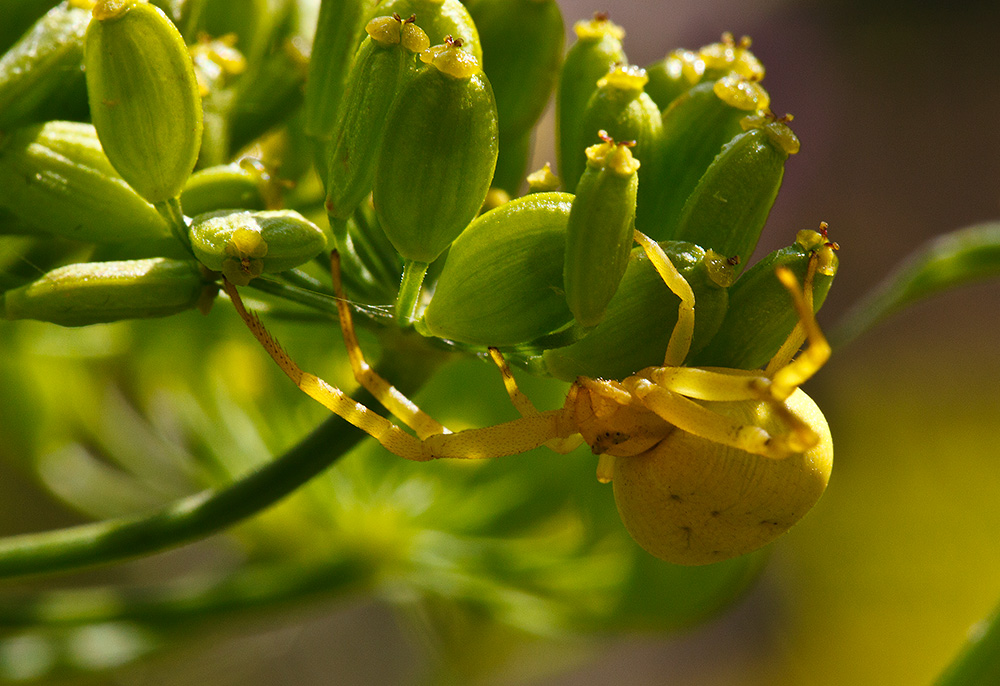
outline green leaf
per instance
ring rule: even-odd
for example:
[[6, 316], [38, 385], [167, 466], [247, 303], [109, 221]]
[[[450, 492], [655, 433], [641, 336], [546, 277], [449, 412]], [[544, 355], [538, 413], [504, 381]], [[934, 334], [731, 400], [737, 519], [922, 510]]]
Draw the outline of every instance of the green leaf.
[[909, 305], [952, 288], [1000, 275], [1000, 221], [972, 226], [938, 237], [910, 256], [874, 290], [848, 313], [830, 337], [835, 347], [845, 345], [891, 314]]

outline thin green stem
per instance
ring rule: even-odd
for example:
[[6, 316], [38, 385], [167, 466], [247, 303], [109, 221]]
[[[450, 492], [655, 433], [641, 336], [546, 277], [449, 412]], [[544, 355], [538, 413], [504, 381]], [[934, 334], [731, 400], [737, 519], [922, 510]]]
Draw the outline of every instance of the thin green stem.
[[[224, 487], [207, 489], [146, 514], [123, 517], [46, 532], [21, 535], [0, 539], [0, 578], [57, 572], [116, 562], [160, 551], [202, 538], [222, 530], [271, 506], [325, 470], [366, 435], [338, 417], [331, 417], [282, 456]], [[396, 359], [391, 346], [387, 349], [386, 364], [379, 367], [379, 372], [394, 380], [403, 393], [410, 394], [422, 385], [442, 361], [441, 354], [407, 355], [405, 360]], [[365, 390], [358, 393], [358, 401], [370, 405], [374, 400]]]
[[278, 501], [326, 469], [363, 437], [363, 433], [336, 417], [331, 417], [283, 456], [223, 488], [206, 490], [181, 499], [151, 513], [123, 517], [57, 530], [0, 539], [0, 577], [49, 573], [115, 562], [167, 549], [208, 536], [259, 512]]
[[336, 299], [333, 295], [329, 295], [311, 290], [265, 278], [257, 278], [250, 281], [248, 286], [260, 291], [268, 293], [289, 301], [298, 303], [331, 315], [336, 319], [337, 311]]
[[329, 294], [333, 293], [332, 287], [329, 284], [329, 279], [325, 283], [305, 272], [298, 269], [292, 269], [281, 273], [281, 277], [290, 284], [297, 287], [320, 293]]
[[188, 235], [188, 227], [187, 220], [183, 213], [179, 197], [157, 203], [153, 206], [167, 222], [173, 234], [186, 249], [191, 253], [190, 239]]
[[407, 260], [405, 263], [400, 286], [395, 305], [395, 317], [401, 326], [410, 326], [417, 318], [417, 313], [423, 281], [429, 267], [429, 263]]
[[194, 578], [157, 588], [131, 588], [111, 587], [31, 592], [0, 599], [0, 628], [9, 629], [66, 626], [114, 621], [139, 621], [158, 624], [183, 623], [187, 627], [192, 620], [212, 618], [293, 603], [316, 597], [332, 598], [345, 595], [361, 588], [370, 581], [373, 569], [370, 563], [354, 558], [338, 558], [314, 564], [297, 563], [260, 566], [240, 569], [222, 578]]
[[[328, 215], [331, 228], [335, 238], [345, 281], [348, 291], [365, 298], [379, 298], [385, 295], [386, 279], [390, 277], [376, 275], [372, 270], [372, 265], [365, 261], [357, 243], [349, 230], [347, 221]], [[353, 282], [358, 285], [352, 289], [346, 279], [348, 275], [353, 276]]]

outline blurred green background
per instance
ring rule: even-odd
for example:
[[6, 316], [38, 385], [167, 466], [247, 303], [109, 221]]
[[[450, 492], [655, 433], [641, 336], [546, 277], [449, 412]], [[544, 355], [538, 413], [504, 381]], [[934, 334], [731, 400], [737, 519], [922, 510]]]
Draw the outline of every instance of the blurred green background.
[[[960, 647], [968, 630], [1000, 601], [1000, 441], [1000, 362], [996, 342], [1000, 285], [983, 283], [913, 306], [840, 351], [807, 389], [825, 411], [835, 437], [836, 461], [830, 488], [815, 510], [763, 556], [689, 575], [625, 549], [608, 490], [593, 478], [594, 460], [584, 452], [562, 457], [542, 451], [483, 466], [400, 465], [375, 448], [359, 451], [297, 496], [226, 536], [108, 570], [3, 586], [11, 589], [167, 582], [191, 573], [225, 573], [248, 561], [308, 566], [345, 546], [382, 559], [401, 558], [377, 579], [310, 594], [287, 608], [240, 615], [218, 622], [110, 624], [45, 633], [11, 628], [0, 646], [0, 673], [11, 680], [30, 677], [32, 663], [54, 683], [62, 663], [94, 671], [70, 682], [138, 684], [356, 684], [459, 683], [584, 685], [589, 684], [929, 684]], [[791, 159], [760, 252], [788, 244], [796, 231], [827, 221], [841, 248], [841, 273], [819, 320], [827, 330], [904, 256], [935, 235], [1000, 216], [1000, 95], [994, 34], [1000, 11], [995, 3], [763, 1], [618, 1], [598, 6], [562, 0], [567, 24], [603, 9], [626, 28], [629, 59], [645, 65], [677, 46], [696, 48], [727, 30], [752, 35], [776, 112], [793, 112], [803, 151]], [[207, 320], [193, 313], [162, 322], [65, 332], [40, 325], [0, 326], [2, 409], [0, 416], [0, 534], [42, 530], [81, 521], [73, 509], [59, 505], [26, 475], [36, 468], [62, 497], [96, 517], [140, 510], [225, 478], [284, 449], [324, 416], [268, 365], [227, 309], [219, 307]], [[470, 359], [450, 365], [417, 397], [420, 403], [453, 429], [513, 416], [493, 369]], [[281, 324], [281, 337], [306, 367], [350, 387], [335, 330]], [[62, 449], [69, 434], [90, 454], [132, 454], [159, 464], [138, 480]], [[520, 378], [539, 407], [561, 403], [561, 386]], [[538, 140], [538, 164], [552, 158], [548, 114]], [[435, 555], [404, 560], [415, 541]], [[23, 469], [31, 454], [43, 456], [47, 464]]]

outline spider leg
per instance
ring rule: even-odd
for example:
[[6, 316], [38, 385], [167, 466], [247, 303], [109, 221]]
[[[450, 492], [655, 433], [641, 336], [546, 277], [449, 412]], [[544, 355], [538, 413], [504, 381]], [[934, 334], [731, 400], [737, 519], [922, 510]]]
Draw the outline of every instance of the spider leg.
[[565, 438], [575, 433], [571, 413], [564, 408], [540, 413], [502, 424], [452, 433], [439, 433], [419, 438], [408, 433], [387, 419], [354, 400], [322, 379], [300, 369], [268, 331], [257, 316], [247, 311], [235, 286], [223, 279], [223, 287], [240, 316], [263, 347], [282, 370], [306, 394], [336, 414], [373, 437], [390, 452], [409, 460], [422, 461], [443, 458], [484, 459], [521, 453], [540, 446], [554, 438]]
[[[513, 405], [524, 418], [540, 414], [529, 398], [519, 389], [509, 366], [498, 349], [490, 347], [489, 352], [490, 357], [500, 370], [506, 390]], [[566, 454], [580, 446], [583, 442], [582, 436], [576, 434], [570, 437], [553, 439], [546, 442], [545, 446], [559, 454]]]
[[636, 230], [633, 238], [643, 249], [652, 264], [669, 289], [681, 299], [678, 311], [678, 319], [669, 339], [663, 366], [678, 366], [682, 365], [689, 351], [694, 331], [695, 315], [695, 298], [692, 288], [672, 263], [661, 247], [654, 240]]
[[[816, 320], [812, 305], [812, 276], [815, 269], [814, 265], [817, 258], [814, 256], [810, 262], [810, 269], [807, 274], [806, 291], [801, 290], [794, 274], [788, 268], [779, 268], [775, 274], [789, 292], [800, 319], [800, 325], [809, 344], [795, 359], [776, 369], [776, 362], [784, 349], [785, 344], [768, 366], [765, 372], [771, 379], [771, 395], [777, 400], [782, 401], [786, 399], [802, 384], [814, 375], [826, 362], [830, 357], [831, 349]], [[797, 332], [793, 331], [786, 343], [793, 342]]]
[[[741, 423], [642, 377], [630, 377], [624, 382], [645, 407], [666, 421], [685, 432], [744, 451], [774, 459], [782, 459], [794, 453], [803, 452], [814, 446], [819, 438], [799, 420], [786, 435], [772, 435], [759, 426]], [[795, 417], [789, 411], [788, 416]]]
[[431, 435], [452, 432], [424, 412], [414, 403], [386, 380], [375, 372], [366, 361], [356, 336], [349, 302], [345, 297], [342, 287], [339, 254], [334, 250], [331, 254], [331, 272], [341, 330], [354, 377], [359, 384], [367, 390], [392, 414], [417, 433], [418, 437], [425, 438]]

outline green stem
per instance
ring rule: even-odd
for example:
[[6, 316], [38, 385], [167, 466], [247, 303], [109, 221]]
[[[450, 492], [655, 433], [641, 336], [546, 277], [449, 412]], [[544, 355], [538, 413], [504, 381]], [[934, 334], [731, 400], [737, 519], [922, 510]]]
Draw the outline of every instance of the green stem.
[[183, 214], [179, 196], [169, 200], [158, 202], [153, 206], [167, 222], [173, 234], [182, 245], [191, 253], [191, 249], [187, 220]]
[[335, 296], [326, 294], [265, 278], [257, 278], [250, 281], [248, 287], [277, 296], [289, 301], [298, 303], [323, 312], [331, 314], [336, 318], [338, 311]]
[[352, 558], [339, 558], [315, 564], [296, 563], [260, 566], [242, 569], [220, 579], [190, 579], [164, 587], [142, 589], [113, 587], [31, 592], [0, 600], [0, 628], [9, 629], [67, 626], [114, 621], [139, 621], [159, 624], [176, 623], [189, 627], [191, 621], [303, 601], [310, 598], [342, 596], [363, 587], [370, 580], [373, 570], [371, 564]]
[[[120, 561], [178, 546], [220, 531], [271, 506], [325, 470], [366, 435], [339, 417], [331, 417], [282, 456], [224, 487], [209, 489], [181, 499], [151, 513], [123, 517], [46, 532], [21, 535], [0, 539], [0, 578], [57, 572]], [[424, 383], [443, 360], [442, 355], [395, 355], [391, 341], [386, 350], [385, 365], [379, 365], [379, 372], [394, 380], [403, 394], [410, 394]], [[358, 393], [358, 401], [367, 405], [375, 400], [366, 391]], [[401, 339], [395, 345], [407, 345]]]
[[151, 513], [123, 517], [57, 530], [0, 539], [0, 577], [47, 573], [115, 562], [177, 546], [215, 533], [272, 505], [327, 468], [350, 449], [364, 434], [337, 417], [331, 417], [283, 456], [221, 489], [209, 489], [181, 499]]
[[401, 326], [410, 326], [417, 318], [417, 311], [419, 304], [421, 290], [424, 278], [429, 267], [428, 263], [409, 260], [405, 260], [401, 282], [395, 305], [395, 317]]
[[343, 272], [355, 276], [357, 281], [365, 285], [367, 291], [371, 291], [377, 285], [378, 281], [360, 258], [349, 232], [346, 220], [341, 220], [328, 215], [329, 222], [337, 245], [337, 249], [340, 256]]

